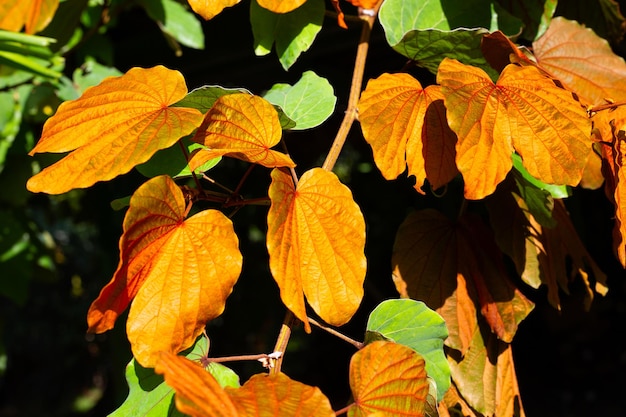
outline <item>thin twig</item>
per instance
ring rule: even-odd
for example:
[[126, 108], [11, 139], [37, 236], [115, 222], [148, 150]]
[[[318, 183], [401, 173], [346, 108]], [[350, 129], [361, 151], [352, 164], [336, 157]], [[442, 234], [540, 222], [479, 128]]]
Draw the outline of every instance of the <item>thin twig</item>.
[[275, 362], [274, 366], [270, 370], [270, 374], [274, 375], [280, 373], [283, 359], [291, 334], [291, 330], [297, 321], [297, 319], [293, 313], [288, 310], [286, 314], [278, 336], [274, 350], [274, 352], [281, 352], [281, 354]]
[[314, 325], [327, 332], [341, 339], [342, 340], [347, 342], [359, 349], [363, 348], [364, 343], [355, 340], [329, 327], [324, 325], [309, 317], [308, 318], [309, 322]]
[[347, 406], [339, 410], [335, 411], [335, 416], [338, 416], [344, 414], [348, 412], [350, 408], [354, 407], [357, 404], [353, 403], [352, 403]]

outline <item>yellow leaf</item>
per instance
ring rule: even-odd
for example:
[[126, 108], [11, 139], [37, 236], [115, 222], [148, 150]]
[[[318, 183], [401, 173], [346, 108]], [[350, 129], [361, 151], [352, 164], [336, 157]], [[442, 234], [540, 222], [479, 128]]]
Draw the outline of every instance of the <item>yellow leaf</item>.
[[222, 313], [226, 300], [239, 276], [242, 264], [242, 258], [231, 222], [219, 211], [207, 209], [185, 220], [185, 202], [182, 192], [168, 176], [160, 176], [147, 181], [133, 195], [124, 222], [124, 232], [120, 240], [121, 260], [113, 279], [103, 290], [88, 312], [89, 331], [100, 333], [113, 327], [115, 320], [133, 298], [128, 319], [127, 332], [135, 358], [144, 366], [153, 367], [160, 351], [179, 352], [190, 346], [201, 332], [207, 322]]
[[194, 170], [209, 160], [221, 156], [228, 156], [272, 168], [285, 166], [294, 168], [295, 164], [288, 155], [269, 149], [280, 142], [282, 132], [277, 112], [272, 105], [261, 97], [240, 93], [220, 97], [206, 114], [203, 122], [194, 137], [194, 141], [202, 144], [208, 148], [195, 152], [189, 163], [190, 168]]
[[223, 11], [224, 8], [233, 6], [239, 3], [242, 0], [188, 0], [188, 2], [194, 12], [198, 14], [206, 20], [210, 20], [211, 19]]
[[364, 255], [365, 235], [365, 225], [363, 217], [348, 188], [342, 184], [334, 174], [319, 168], [306, 171], [295, 188], [290, 175], [278, 169], [272, 170], [272, 183], [269, 190], [271, 205], [268, 215], [268, 230], [267, 245], [270, 257], [270, 270], [279, 287], [282, 301], [305, 325], [306, 330], [310, 331], [305, 309], [304, 296], [318, 315], [331, 325], [341, 325], [349, 321], [359, 306], [363, 296], [363, 285], [366, 269], [366, 260]]
[[165, 382], [176, 391], [175, 402], [178, 410], [193, 417], [240, 417], [231, 399], [211, 374], [199, 365], [189, 359], [166, 352], [162, 352], [155, 368], [155, 372], [164, 375]]
[[254, 375], [240, 388], [225, 388], [238, 411], [240, 416], [251, 417], [290, 417], [294, 416], [303, 417], [331, 417], [335, 416], [329, 401], [319, 388], [307, 385], [291, 379], [284, 374], [280, 373], [275, 375], [259, 374]]
[[585, 110], [573, 98], [569, 92], [556, 86], [553, 80], [546, 77], [536, 67], [509, 65], [505, 68], [496, 84], [491, 81], [485, 72], [478, 68], [462, 64], [456, 60], [444, 59], [439, 68], [437, 78], [442, 87], [447, 111], [448, 123], [459, 139], [456, 146], [458, 168], [465, 180], [465, 196], [470, 199], [481, 199], [492, 193], [512, 167], [511, 154], [515, 151], [522, 157], [524, 166], [531, 175], [548, 184], [577, 185], [580, 181], [592, 149], [590, 140], [591, 126]]
[[369, 344], [353, 355], [350, 364], [350, 385], [356, 406], [349, 409], [348, 417], [356, 417], [377, 415], [386, 416], [424, 416], [424, 410], [429, 387], [425, 367], [424, 359], [412, 349], [400, 344], [384, 341], [377, 341]]
[[287, 13], [292, 11], [304, 4], [307, 0], [257, 0], [258, 4], [262, 7], [272, 12], [277, 13]]
[[429, 86], [424, 90], [416, 79], [407, 74], [384, 74], [378, 78], [369, 81], [358, 102], [359, 118], [365, 139], [372, 147], [376, 164], [386, 179], [395, 179], [403, 172], [408, 164], [409, 175], [414, 175], [417, 180], [415, 187], [419, 192], [427, 177], [435, 189], [451, 181], [457, 173], [454, 157], [454, 148], [457, 138], [445, 122], [445, 109], [442, 102], [443, 97], [438, 86]]
[[0, 29], [12, 31], [20, 31], [23, 26], [25, 26], [25, 32], [29, 34], [33, 34], [41, 31], [48, 25], [55, 13], [59, 4], [59, 0], [3, 0], [0, 5]]
[[30, 191], [60, 194], [75, 188], [89, 187], [98, 181], [105, 181], [127, 172], [135, 166], [148, 160], [156, 151], [169, 147], [181, 137], [188, 134], [199, 125], [203, 115], [195, 109], [168, 106], [183, 98], [188, 91], [181, 73], [158, 66], [150, 69], [133, 68], [124, 75], [105, 79], [100, 85], [87, 89], [79, 99], [62, 103], [56, 114], [45, 123], [41, 139], [30, 153], [74, 151], [28, 180], [27, 187]]

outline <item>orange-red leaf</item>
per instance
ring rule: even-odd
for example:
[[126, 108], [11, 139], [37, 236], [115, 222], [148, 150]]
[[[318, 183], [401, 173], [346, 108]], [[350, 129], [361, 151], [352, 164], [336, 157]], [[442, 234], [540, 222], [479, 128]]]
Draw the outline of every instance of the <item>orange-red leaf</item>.
[[458, 172], [454, 161], [456, 137], [447, 125], [443, 103], [443, 96], [438, 86], [429, 86], [424, 90], [416, 79], [405, 73], [384, 74], [378, 78], [369, 81], [358, 103], [360, 121], [365, 139], [373, 149], [375, 162], [385, 178], [394, 179], [405, 170], [407, 163], [409, 175], [414, 175], [417, 180], [415, 187], [419, 192], [427, 177], [435, 189], [449, 182]]
[[383, 2], [380, 0], [346, 0], [350, 3], [357, 7], [360, 7], [366, 9], [370, 9], [374, 8], [377, 4]]
[[328, 399], [319, 388], [307, 385], [291, 379], [284, 374], [280, 373], [274, 375], [258, 374], [254, 375], [240, 388], [226, 388], [226, 391], [230, 396], [241, 417], [290, 417], [294, 416], [303, 417], [333, 417], [335, 414]]
[[272, 12], [281, 14], [290, 12], [294, 10], [304, 4], [307, 0], [257, 0], [258, 4], [262, 7]]
[[269, 190], [271, 205], [268, 215], [268, 228], [267, 245], [270, 257], [270, 270], [280, 289], [280, 294], [284, 304], [304, 323], [310, 332], [304, 301], [304, 295], [317, 314], [330, 324], [341, 325], [349, 321], [359, 307], [363, 294], [363, 285], [366, 269], [366, 260], [364, 255], [365, 235], [365, 225], [363, 217], [348, 188], [342, 184], [334, 174], [318, 168], [305, 172], [296, 188], [290, 175], [278, 169], [272, 170], [272, 183]]
[[198, 364], [184, 357], [167, 352], [162, 352], [156, 365], [155, 372], [164, 375], [165, 382], [176, 391], [175, 402], [178, 410], [193, 417], [240, 417], [231, 399], [211, 374]]
[[44, 29], [52, 19], [59, 5], [59, 0], [3, 0], [0, 4], [0, 29], [12, 31], [19, 31], [25, 25], [25, 32], [29, 34], [34, 34]]
[[105, 79], [100, 85], [90, 88], [78, 99], [62, 103], [56, 114], [45, 123], [41, 139], [30, 153], [73, 151], [58, 162], [46, 168], [28, 181], [27, 187], [31, 192], [63, 193], [72, 189], [89, 187], [98, 181], [108, 180], [127, 172], [135, 166], [148, 160], [156, 151], [169, 147], [181, 137], [188, 134], [200, 124], [203, 115], [195, 109], [168, 106], [183, 98], [188, 91], [181, 73], [159, 66], [148, 69], [133, 68], [124, 75]]
[[193, 155], [189, 163], [191, 170], [195, 169], [211, 159], [221, 156], [228, 156], [269, 167], [295, 167], [294, 163], [288, 155], [270, 149], [280, 141], [282, 134], [281, 127], [277, 112], [272, 105], [261, 97], [242, 93], [221, 96], [206, 114], [203, 122], [194, 137], [194, 141], [202, 144], [209, 149], [199, 151]]
[[120, 240], [121, 260], [115, 275], [91, 306], [88, 315], [89, 331], [100, 333], [112, 328], [116, 319], [133, 298], [127, 325], [128, 335], [135, 358], [144, 366], [154, 366], [159, 351], [178, 352], [190, 346], [201, 332], [207, 321], [222, 313], [226, 300], [240, 273], [242, 261], [232, 223], [219, 211], [207, 209], [185, 220], [185, 202], [182, 192], [168, 176], [160, 176], [147, 181], [133, 195], [124, 222], [124, 232]]
[[548, 29], [538, 40], [533, 43], [533, 51], [541, 68], [547, 71], [589, 104], [594, 105], [603, 104], [605, 99], [612, 99], [616, 101], [626, 101], [626, 65], [623, 59], [613, 53], [607, 41], [596, 35], [592, 30], [572, 21], [557, 17], [552, 20]]
[[224, 8], [230, 7], [235, 5], [242, 0], [188, 0], [188, 2], [194, 12], [198, 14], [206, 20], [210, 20], [211, 19], [223, 11]]
[[424, 416], [424, 410], [429, 387], [423, 358], [412, 349], [403, 345], [385, 341], [376, 341], [368, 345], [353, 355], [350, 364], [350, 384], [356, 406], [349, 409], [348, 417], [356, 417], [377, 415], [386, 416]]
[[437, 76], [444, 95], [449, 125], [458, 137], [456, 163], [465, 180], [465, 197], [472, 199], [481, 199], [492, 193], [512, 167], [511, 155], [514, 150], [522, 157], [524, 166], [533, 176], [548, 184], [575, 185], [579, 183], [591, 152], [590, 123], [585, 110], [573, 98], [569, 92], [556, 86], [553, 80], [546, 77], [536, 67], [509, 65], [503, 70], [497, 83], [493, 83], [485, 72], [480, 69], [449, 59], [443, 59]]

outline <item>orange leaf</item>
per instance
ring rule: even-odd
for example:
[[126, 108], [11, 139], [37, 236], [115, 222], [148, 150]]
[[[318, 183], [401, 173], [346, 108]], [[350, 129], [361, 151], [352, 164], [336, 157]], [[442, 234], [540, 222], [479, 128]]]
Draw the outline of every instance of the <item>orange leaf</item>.
[[194, 170], [209, 160], [224, 155], [272, 168], [285, 166], [294, 167], [294, 163], [288, 155], [269, 149], [281, 141], [282, 131], [277, 112], [272, 105], [261, 97], [242, 93], [224, 95], [218, 99], [207, 113], [193, 140], [204, 145], [210, 149], [199, 151], [193, 155], [189, 163], [190, 168]]
[[364, 255], [365, 235], [365, 225], [363, 217], [348, 188], [342, 184], [334, 174], [319, 168], [306, 171], [295, 188], [290, 175], [278, 169], [272, 170], [272, 183], [269, 190], [271, 205], [268, 215], [268, 226], [267, 245], [270, 257], [270, 270], [279, 287], [282, 301], [305, 325], [306, 330], [310, 331], [305, 309], [304, 296], [318, 315], [331, 325], [341, 325], [349, 321], [359, 306], [363, 296], [363, 285], [366, 269], [366, 259]]
[[121, 260], [115, 275], [92, 305], [88, 313], [89, 331], [100, 333], [112, 328], [116, 319], [134, 297], [128, 318], [127, 332], [135, 358], [144, 366], [154, 366], [159, 351], [178, 352], [190, 346], [201, 332], [207, 322], [222, 313], [226, 300], [239, 276], [242, 264], [242, 257], [238, 249], [238, 241], [230, 221], [219, 211], [207, 209], [185, 220], [185, 202], [182, 192], [168, 176], [160, 176], [147, 181], [133, 195], [124, 222], [124, 232], [120, 240]]
[[353, 355], [350, 364], [350, 385], [356, 406], [349, 409], [348, 416], [354, 417], [378, 415], [393, 416], [424, 416], [424, 410], [429, 387], [423, 358], [412, 349], [403, 345], [385, 341], [376, 341], [366, 346]]
[[375, 162], [385, 178], [394, 179], [403, 172], [408, 162], [409, 175], [415, 175], [417, 182], [415, 187], [419, 192], [427, 176], [434, 188], [438, 188], [451, 180], [457, 173], [454, 158], [454, 146], [457, 138], [445, 122], [445, 109], [442, 102], [443, 97], [438, 86], [430, 86], [423, 90], [419, 81], [407, 74], [384, 74], [378, 78], [369, 81], [358, 103], [360, 121], [365, 139], [373, 149]]
[[230, 7], [237, 4], [242, 0], [188, 0], [188, 2], [194, 12], [198, 14], [207, 21], [211, 19], [223, 11], [224, 8]]
[[459, 138], [456, 147], [457, 154], [456, 159], [457, 165], [465, 180], [465, 197], [472, 199], [481, 199], [492, 193], [512, 167], [511, 155], [514, 150], [522, 157], [524, 166], [531, 175], [548, 184], [575, 185], [579, 183], [591, 152], [590, 123], [585, 110], [572, 98], [571, 93], [556, 86], [553, 80], [544, 76], [537, 68], [530, 66], [520, 67], [510, 64], [503, 70], [497, 83], [493, 83], [485, 72], [480, 69], [449, 59], [443, 59], [437, 76], [444, 95], [449, 125]]
[[594, 105], [603, 104], [607, 98], [617, 101], [626, 101], [626, 64], [622, 58], [614, 54], [607, 41], [596, 35], [592, 30], [572, 21], [567, 20], [561, 17], [557, 17], [552, 20], [548, 29], [538, 40], [533, 43], [533, 50], [539, 65], [553, 76], [561, 81], [566, 88], [570, 89], [590, 104]]
[[307, 0], [257, 0], [258, 4], [262, 7], [274, 13], [279, 13], [281, 14], [290, 12], [294, 10], [304, 4]]
[[201, 123], [202, 113], [194, 109], [169, 106], [183, 98], [188, 91], [181, 73], [159, 66], [149, 69], [133, 68], [124, 75], [105, 79], [100, 85], [90, 88], [78, 99], [62, 103], [56, 114], [45, 123], [41, 139], [30, 153], [74, 151], [59, 161], [43, 170], [28, 181], [27, 187], [30, 191], [60, 194], [75, 188], [89, 187], [98, 181], [108, 180], [127, 172], [135, 166], [148, 160], [156, 151], [169, 147], [181, 137], [187, 135]]
[[339, 0], [331, 0], [331, 3], [337, 14], [338, 25], [343, 28], [346, 29], [348, 28], [346, 23], [345, 22], [344, 16], [345, 16], [339, 4]]
[[333, 417], [335, 414], [328, 399], [319, 388], [310, 386], [291, 379], [284, 374], [280, 373], [274, 375], [258, 374], [254, 375], [240, 388], [225, 388], [238, 411], [240, 416], [253, 417], [290, 417], [294, 416], [305, 417]]
[[176, 391], [175, 400], [177, 409], [183, 413], [195, 417], [239, 417], [236, 407], [229, 395], [222, 388], [212, 375], [198, 364], [184, 357], [175, 355], [167, 352], [162, 352], [156, 365], [155, 372], [164, 375], [165, 382]]
[[33, 34], [41, 31], [48, 25], [55, 13], [59, 4], [59, 0], [3, 0], [0, 5], [0, 29], [18, 32], [24, 25], [26, 34]]
[[347, 0], [348, 2], [352, 4], [356, 7], [360, 7], [366, 9], [372, 9], [379, 3], [381, 3], [381, 0]]

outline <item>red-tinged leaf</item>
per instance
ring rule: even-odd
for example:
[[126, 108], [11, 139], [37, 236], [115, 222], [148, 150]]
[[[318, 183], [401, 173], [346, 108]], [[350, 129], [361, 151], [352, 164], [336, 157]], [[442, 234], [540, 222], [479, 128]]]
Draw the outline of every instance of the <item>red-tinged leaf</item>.
[[87, 89], [79, 99], [66, 102], [59, 107], [56, 114], [45, 123], [41, 139], [30, 153], [74, 151], [28, 180], [27, 187], [30, 191], [60, 194], [75, 188], [86, 188], [99, 181], [109, 180], [127, 172], [135, 166], [148, 160], [156, 151], [169, 147], [182, 137], [188, 134], [201, 123], [202, 115], [198, 110], [170, 106], [184, 97], [188, 91], [181, 73], [160, 66], [148, 69], [133, 68], [124, 75], [105, 79], [100, 85]]
[[294, 416], [303, 417], [331, 417], [335, 415], [328, 399], [319, 388], [307, 385], [291, 379], [284, 374], [280, 373], [275, 375], [258, 374], [254, 375], [239, 389], [225, 388], [241, 417], [290, 417]]
[[423, 358], [412, 349], [403, 345], [384, 341], [376, 341], [368, 345], [353, 355], [350, 364], [350, 385], [356, 406], [349, 409], [348, 417], [356, 417], [377, 415], [386, 416], [424, 416], [424, 409], [429, 390], [429, 386]]
[[481, 40], [481, 50], [489, 65], [494, 68], [497, 72], [501, 72], [506, 66], [512, 63], [520, 63], [528, 65], [536, 65], [504, 34], [500, 30], [484, 35]]
[[316, 168], [304, 173], [296, 188], [290, 175], [278, 169], [272, 170], [272, 183], [269, 190], [271, 205], [268, 215], [268, 228], [267, 245], [270, 257], [270, 270], [280, 289], [280, 294], [284, 304], [305, 324], [305, 328], [310, 331], [304, 301], [304, 296], [318, 315], [330, 324], [341, 325], [349, 321], [359, 306], [363, 296], [363, 285], [366, 269], [366, 259], [364, 255], [365, 235], [365, 223], [358, 205], [354, 202], [350, 190], [331, 172]]
[[295, 164], [288, 155], [269, 149], [280, 142], [282, 132], [278, 114], [272, 105], [261, 97], [242, 93], [226, 95], [219, 98], [207, 113], [193, 140], [204, 145], [209, 149], [199, 151], [193, 155], [189, 163], [190, 168], [194, 170], [209, 160], [221, 156], [228, 156], [272, 168], [277, 167], [294, 167]]
[[603, 104], [607, 98], [617, 101], [626, 101], [626, 64], [623, 59], [613, 53], [607, 41], [597, 36], [592, 30], [572, 21], [558, 17], [553, 19], [548, 29], [543, 36], [533, 43], [533, 50], [540, 67], [562, 82], [565, 87], [572, 90], [589, 104], [594, 105]]
[[223, 11], [225, 8], [233, 6], [239, 3], [242, 0], [188, 0], [188, 2], [194, 12], [198, 14], [207, 21], [211, 19]]
[[209, 372], [196, 363], [184, 357], [175, 355], [164, 351], [160, 356], [155, 368], [155, 372], [164, 375], [165, 382], [176, 391], [175, 402], [178, 410], [193, 417], [239, 417], [237, 410], [230, 397]]
[[477, 298], [473, 287], [468, 285], [464, 276], [460, 272], [457, 276], [457, 285], [453, 294], [445, 300], [444, 304], [438, 309], [443, 318], [449, 318], [446, 324], [449, 332], [449, 336], [445, 342], [446, 345], [461, 352], [463, 356], [469, 347], [473, 336], [478, 325], [476, 318], [477, 314], [476, 307], [474, 301]]
[[331, 3], [337, 14], [338, 25], [343, 28], [346, 29], [348, 28], [346, 22], [345, 24], [344, 14], [341, 9], [339, 2], [339, 0], [331, 0]]
[[256, 0], [260, 6], [272, 12], [281, 14], [290, 12], [294, 10], [304, 4], [307, 0]]
[[59, 5], [59, 0], [3, 0], [0, 6], [0, 29], [18, 32], [24, 25], [26, 34], [34, 34], [44, 29], [52, 19]]
[[346, 0], [350, 3], [356, 7], [360, 7], [366, 9], [373, 9], [378, 3], [382, 3], [382, 1], [380, 0]]
[[432, 86], [422, 89], [421, 84], [416, 79], [405, 73], [398, 74], [384, 74], [380, 77], [369, 81], [358, 103], [360, 121], [365, 139], [373, 149], [375, 162], [385, 178], [394, 179], [405, 170], [408, 163], [409, 175], [414, 175], [417, 180], [415, 187], [419, 192], [427, 177], [435, 189], [449, 182], [457, 173], [454, 157], [454, 146], [457, 138], [447, 125], [440, 87]]
[[505, 68], [495, 85], [482, 70], [446, 58], [440, 65], [437, 77], [444, 95], [449, 125], [459, 138], [456, 148], [457, 154], [457, 165], [465, 180], [465, 197], [472, 199], [480, 199], [492, 193], [512, 167], [511, 154], [514, 150], [522, 157], [524, 166], [534, 177], [548, 184], [575, 185], [579, 183], [591, 152], [590, 123], [585, 110], [572, 98], [571, 93], [556, 86], [552, 79], [546, 77], [535, 67], [510, 65]]
[[226, 301], [241, 271], [242, 258], [231, 222], [219, 211], [207, 209], [185, 220], [185, 202], [182, 192], [168, 176], [160, 176], [152, 179], [141, 186], [132, 197], [124, 222], [124, 232], [120, 240], [121, 260], [113, 279], [103, 290], [88, 312], [89, 331], [99, 333], [112, 328], [116, 319], [133, 298], [127, 325], [128, 335], [134, 355], [139, 363], [147, 367], [153, 367], [160, 351], [177, 353], [190, 346], [201, 332], [207, 322], [221, 314]]

